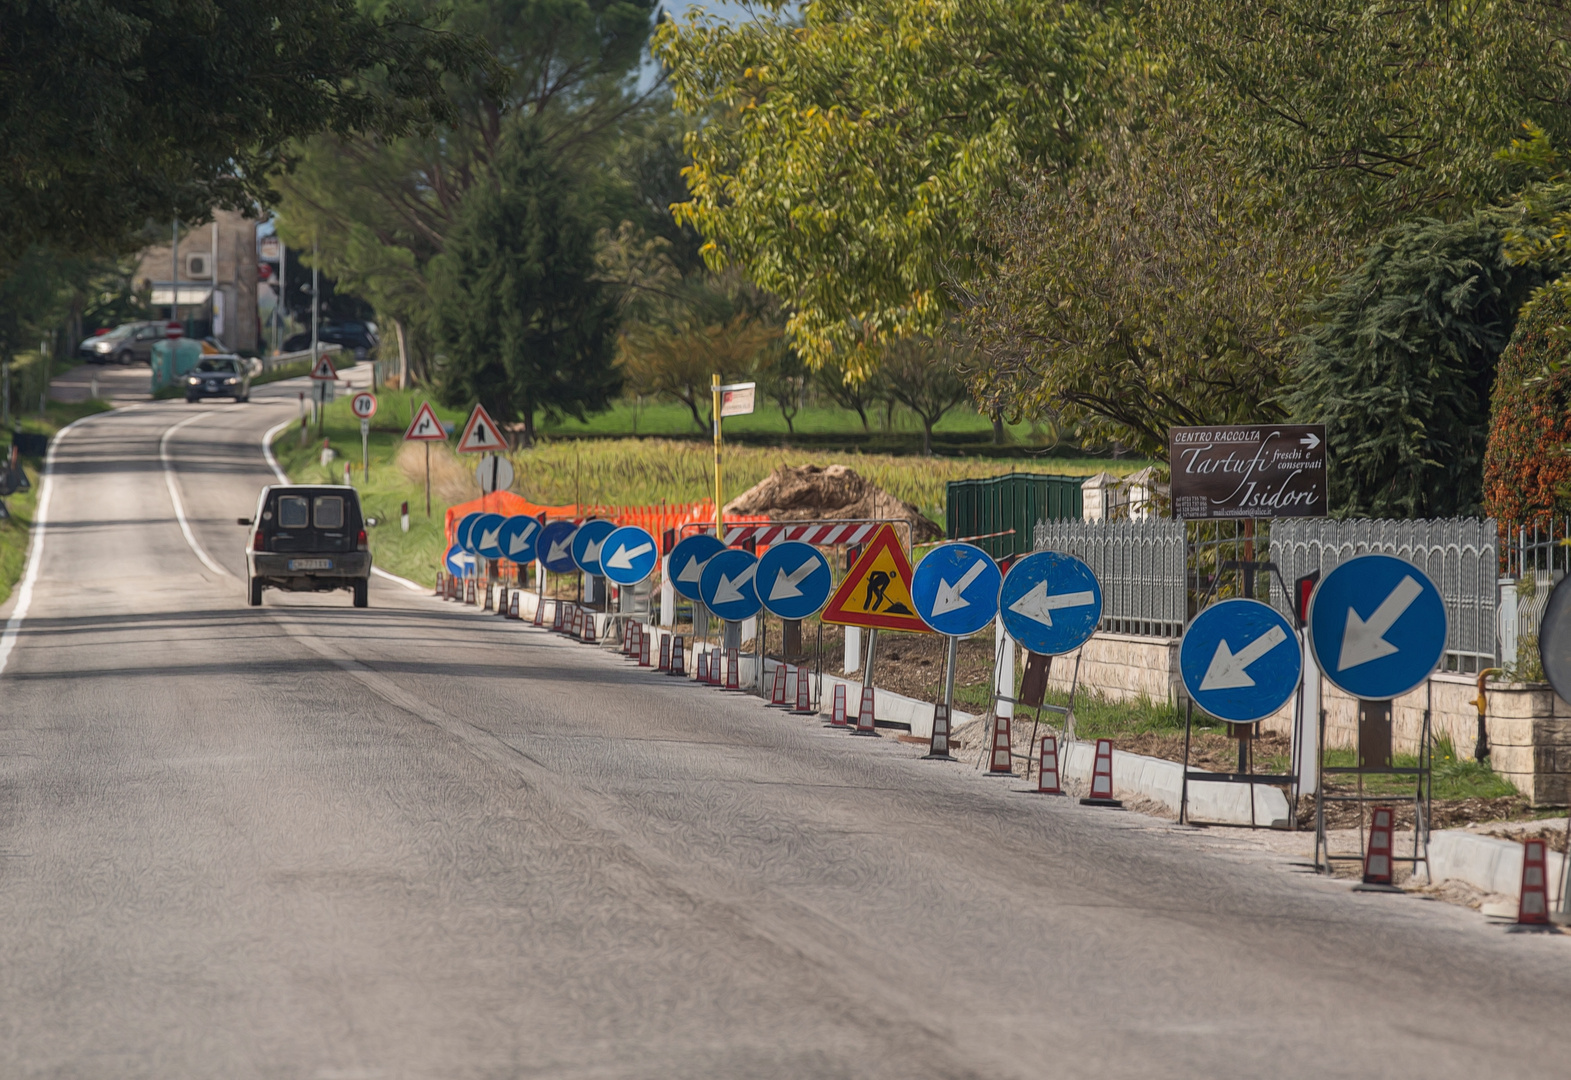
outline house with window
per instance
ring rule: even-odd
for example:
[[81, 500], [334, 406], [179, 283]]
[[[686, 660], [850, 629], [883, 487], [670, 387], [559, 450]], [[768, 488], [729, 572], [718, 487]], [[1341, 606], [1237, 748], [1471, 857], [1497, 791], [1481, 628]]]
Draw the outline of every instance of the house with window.
[[134, 281], [139, 290], [150, 293], [155, 317], [181, 321], [189, 338], [214, 338], [230, 351], [256, 351], [259, 343], [256, 221], [235, 211], [217, 210], [210, 224], [194, 226], [179, 225], [177, 242], [174, 222], [169, 223], [169, 240], [142, 251]]

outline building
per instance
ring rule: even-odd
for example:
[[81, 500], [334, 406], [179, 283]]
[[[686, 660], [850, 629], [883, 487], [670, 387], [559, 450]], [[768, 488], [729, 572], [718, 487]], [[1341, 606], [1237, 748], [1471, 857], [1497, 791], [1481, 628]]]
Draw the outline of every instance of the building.
[[[162, 318], [173, 317], [184, 324], [186, 335], [196, 338], [213, 337], [229, 350], [252, 352], [259, 347], [259, 324], [257, 298], [257, 272], [256, 221], [235, 211], [215, 210], [213, 223], [191, 227], [181, 225], [177, 250], [170, 241], [142, 251], [135, 279], [138, 290], [150, 290], [155, 315]], [[172, 317], [171, 304], [179, 305]]]

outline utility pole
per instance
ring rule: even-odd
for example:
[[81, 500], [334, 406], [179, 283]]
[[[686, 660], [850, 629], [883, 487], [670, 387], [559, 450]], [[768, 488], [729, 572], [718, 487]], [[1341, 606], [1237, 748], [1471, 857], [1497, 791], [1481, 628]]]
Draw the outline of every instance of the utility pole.
[[275, 352], [281, 352], [283, 341], [287, 334], [287, 306], [288, 302], [287, 275], [287, 246], [279, 235], [280, 252], [279, 269], [279, 300], [275, 308], [274, 318], [277, 331], [275, 339]]
[[210, 334], [217, 341], [220, 328], [219, 312], [220, 298], [218, 290], [218, 247], [219, 243], [218, 226], [216, 214], [211, 226], [209, 276], [211, 288], [209, 301], [210, 311]]
[[178, 247], [179, 225], [177, 217], [173, 221], [171, 262], [172, 282], [171, 291], [170, 322], [178, 322], [178, 290], [179, 282], [178, 259]]
[[[318, 318], [319, 310], [319, 272], [318, 243], [313, 234], [313, 254], [311, 300], [311, 369], [313, 373], [319, 361]], [[322, 381], [315, 381], [315, 388], [320, 397], [318, 412], [318, 436], [322, 436], [326, 399], [326, 383]]]

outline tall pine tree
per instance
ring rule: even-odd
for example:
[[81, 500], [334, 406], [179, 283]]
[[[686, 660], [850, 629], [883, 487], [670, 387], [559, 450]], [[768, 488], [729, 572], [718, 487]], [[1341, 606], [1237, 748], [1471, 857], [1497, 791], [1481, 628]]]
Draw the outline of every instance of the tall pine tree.
[[1407, 518], [1479, 513], [1483, 492], [1482, 462], [1488, 426], [1490, 393], [1499, 356], [1509, 340], [1518, 310], [1542, 279], [1539, 270], [1509, 265], [1501, 248], [1507, 213], [1488, 209], [1451, 224], [1429, 219], [1403, 224], [1365, 252], [1364, 260], [1314, 311], [1319, 321], [1307, 331], [1286, 403], [1295, 421], [1326, 423], [1331, 509], [1338, 515]]
[[536, 414], [578, 417], [607, 407], [620, 388], [620, 376], [613, 364], [615, 337], [615, 300], [595, 275], [595, 238], [601, 215], [593, 201], [592, 187], [568, 171], [545, 147], [536, 127], [524, 122], [505, 137], [489, 177], [467, 195], [434, 274], [434, 333], [441, 355], [438, 374], [442, 397], [453, 406], [479, 401], [499, 420], [521, 420], [526, 444], [533, 444]]

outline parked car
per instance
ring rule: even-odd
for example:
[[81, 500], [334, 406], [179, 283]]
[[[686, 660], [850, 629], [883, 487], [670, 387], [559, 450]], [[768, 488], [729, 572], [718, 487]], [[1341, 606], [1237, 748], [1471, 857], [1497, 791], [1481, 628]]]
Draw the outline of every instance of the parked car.
[[[368, 350], [376, 347], [379, 340], [374, 323], [355, 320], [321, 323], [318, 328], [318, 342], [324, 344], [337, 344], [350, 351], [360, 348]], [[281, 351], [288, 353], [308, 350], [311, 345], [311, 335], [308, 330], [291, 336], [283, 342]]]
[[194, 368], [184, 376], [186, 401], [190, 404], [209, 397], [231, 397], [237, 402], [248, 402], [252, 365], [247, 359], [231, 354], [203, 355]]
[[253, 530], [246, 552], [250, 606], [259, 606], [266, 587], [295, 592], [317, 592], [344, 589], [352, 591], [354, 607], [363, 608], [368, 605], [368, 585], [372, 561], [357, 491], [352, 487], [337, 485], [294, 485], [264, 487], [254, 517], [237, 519]]
[[107, 332], [90, 337], [81, 343], [78, 350], [79, 357], [89, 363], [104, 363], [112, 361], [125, 365], [135, 362], [150, 363], [153, 346], [167, 336], [166, 322], [161, 321], [141, 321], [123, 324]]

